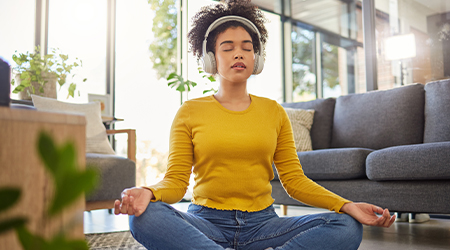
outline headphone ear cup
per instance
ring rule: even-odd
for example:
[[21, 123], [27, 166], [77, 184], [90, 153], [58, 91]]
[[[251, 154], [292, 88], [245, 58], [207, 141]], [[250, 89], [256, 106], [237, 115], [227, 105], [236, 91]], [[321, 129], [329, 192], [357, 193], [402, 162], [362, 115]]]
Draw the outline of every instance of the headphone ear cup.
[[210, 59], [211, 67], [211, 74], [216, 74], [217, 72], [217, 67], [215, 58], [215, 54], [214, 53], [210, 51], [209, 53], [208, 51], [208, 55]]
[[203, 64], [203, 70], [207, 73], [211, 74], [215, 74], [217, 71], [214, 53], [210, 51], [205, 55], [204, 55], [202, 60]]
[[254, 69], [252, 73], [253, 75], [257, 75], [261, 73], [264, 67], [264, 58], [258, 54], [255, 57]]

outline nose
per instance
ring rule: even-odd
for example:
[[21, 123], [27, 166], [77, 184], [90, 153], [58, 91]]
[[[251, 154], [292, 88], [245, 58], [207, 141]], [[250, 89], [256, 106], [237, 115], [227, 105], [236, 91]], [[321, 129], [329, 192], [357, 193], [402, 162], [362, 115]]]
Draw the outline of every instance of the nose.
[[241, 49], [238, 49], [236, 52], [235, 56], [234, 54], [234, 59], [243, 59], [243, 54]]

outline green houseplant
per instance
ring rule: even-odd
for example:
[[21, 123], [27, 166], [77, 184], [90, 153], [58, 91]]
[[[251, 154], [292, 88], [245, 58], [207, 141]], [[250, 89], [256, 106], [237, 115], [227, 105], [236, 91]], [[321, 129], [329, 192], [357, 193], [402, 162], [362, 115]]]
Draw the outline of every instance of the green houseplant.
[[[187, 95], [191, 89], [192, 86], [192, 88], [198, 85], [196, 84], [198, 83], [188, 80], [184, 80], [184, 78], [180, 75], [174, 72], [174, 73], [169, 74], [169, 76], [165, 79], [169, 81], [168, 85], [172, 88], [176, 87], [176, 91], [180, 91], [180, 94], [185, 91], [187, 91]], [[198, 70], [200, 75], [201, 73], [202, 77], [203, 78], [207, 78], [211, 83], [216, 81], [213, 75], [206, 75], [199, 66]], [[209, 92], [213, 92], [215, 93], [218, 91], [213, 88], [210, 88], [212, 89], [202, 91], [204, 95], [205, 94]], [[182, 96], [181, 94], [181, 104], [183, 103]]]
[[[69, 56], [61, 53], [59, 49], [51, 49], [51, 53], [41, 56], [39, 46], [37, 46], [33, 52], [19, 53], [14, 54], [12, 57], [17, 66], [13, 68], [13, 73], [17, 74], [16, 79], [12, 79], [11, 84], [15, 85], [17, 80], [18, 86], [12, 91], [21, 95], [21, 99], [30, 99], [30, 94], [36, 94], [49, 97], [56, 98], [56, 81], [61, 88], [65, 83], [69, 84], [69, 93], [67, 97], [71, 96], [74, 97], [74, 93], [76, 89], [76, 82], [68, 82], [68, 77], [74, 68], [82, 66], [82, 61], [77, 58], [71, 63], [68, 62]], [[85, 82], [86, 78], [82, 80]], [[74, 75], [72, 74], [72, 80]]]

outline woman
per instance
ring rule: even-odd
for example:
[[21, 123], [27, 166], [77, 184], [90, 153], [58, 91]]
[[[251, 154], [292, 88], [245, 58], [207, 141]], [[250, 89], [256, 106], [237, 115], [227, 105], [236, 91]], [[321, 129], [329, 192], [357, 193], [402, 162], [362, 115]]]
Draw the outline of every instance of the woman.
[[[258, 74], [263, 69], [263, 48], [268, 36], [264, 24], [265, 20], [260, 10], [247, 1], [231, 0], [224, 4], [220, 3], [203, 8], [193, 19], [193, 27], [188, 36], [192, 51], [203, 63], [204, 69], [210, 73], [217, 73], [220, 80], [219, 90], [215, 95], [186, 101], [179, 110], [173, 122], [170, 137], [170, 150], [167, 173], [161, 183], [148, 187], [137, 187], [124, 190], [121, 201], [115, 201], [115, 214], [130, 214], [130, 229], [135, 239], [149, 249], [352, 249], [357, 249], [362, 239], [362, 224], [388, 227], [395, 221], [395, 216], [391, 217], [388, 210], [365, 203], [354, 203], [330, 192], [304, 176], [296, 151], [290, 122], [282, 106], [269, 99], [247, 94], [247, 80], [253, 74]], [[293, 217], [278, 217], [272, 205], [270, 180], [274, 178], [271, 162], [275, 163], [280, 179], [289, 195], [305, 203], [337, 212]], [[186, 213], [175, 210], [168, 204], [177, 202], [185, 195], [192, 167], [195, 178], [192, 203]]]

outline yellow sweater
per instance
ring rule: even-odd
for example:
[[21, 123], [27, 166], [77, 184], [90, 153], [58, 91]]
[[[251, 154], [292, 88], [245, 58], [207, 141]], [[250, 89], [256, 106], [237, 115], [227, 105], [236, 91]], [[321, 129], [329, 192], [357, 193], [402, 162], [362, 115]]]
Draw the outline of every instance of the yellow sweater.
[[204, 97], [186, 101], [180, 108], [175, 117], [171, 128], [169, 156], [167, 173], [162, 181], [155, 185], [148, 187], [154, 194], [154, 201], [162, 201], [168, 203], [175, 203], [182, 199], [187, 189], [192, 168], [195, 180], [192, 203], [222, 210], [260, 211], [271, 205], [274, 201], [271, 195], [272, 188], [270, 182], [274, 177], [271, 162], [275, 163], [282, 185], [290, 196], [304, 203], [338, 212], [344, 203], [350, 202], [327, 190], [306, 177], [303, 172], [297, 155], [290, 122], [283, 107], [274, 101], [266, 98], [250, 95], [252, 101], [250, 106], [244, 111], [231, 111], [225, 108], [212, 96]]

